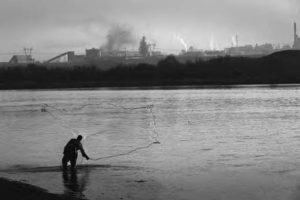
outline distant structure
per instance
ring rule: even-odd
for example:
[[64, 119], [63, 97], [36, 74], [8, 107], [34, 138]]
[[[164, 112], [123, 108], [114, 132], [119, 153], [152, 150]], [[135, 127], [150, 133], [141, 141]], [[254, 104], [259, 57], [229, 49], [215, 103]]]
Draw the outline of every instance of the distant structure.
[[86, 59], [89, 61], [96, 61], [96, 60], [100, 59], [101, 54], [100, 53], [100, 49], [97, 49], [93, 48], [91, 49], [86, 49]]
[[[56, 64], [59, 66], [83, 65], [88, 64], [95, 66], [99, 66], [102, 68], [108, 68], [112, 66], [116, 66], [121, 63], [122, 65], [141, 63], [147, 63], [156, 64], [159, 60], [164, 58], [166, 56], [160, 51], [156, 51], [156, 45], [154, 42], [150, 43], [146, 40], [146, 36], [143, 36], [140, 40], [139, 45], [137, 49], [127, 49], [125, 45], [132, 44], [132, 37], [125, 32], [127, 35], [125, 40], [119, 37], [119, 30], [116, 34], [113, 32], [109, 35], [107, 44], [103, 45], [99, 48], [85, 49], [85, 55], [76, 55], [74, 51], [69, 51], [58, 55], [45, 62], [45, 64]], [[300, 39], [297, 34], [297, 24], [294, 22], [294, 42], [292, 47], [286, 44], [279, 44], [275, 45], [270, 43], [252, 45], [240, 43], [240, 35], [236, 34], [231, 37], [231, 47], [220, 50], [215, 43], [213, 37], [211, 40], [211, 50], [203, 50], [192, 47], [188, 47], [184, 40], [178, 36], [177, 39], [182, 43], [185, 48], [177, 57], [182, 61], [202, 59], [211, 59], [216, 57], [233, 56], [244, 56], [257, 57], [271, 54], [275, 52], [292, 49], [300, 49]], [[25, 52], [25, 56], [15, 56], [11, 59], [10, 63], [29, 63], [33, 62], [31, 55], [31, 49], [27, 49]]]
[[27, 64], [34, 63], [34, 58], [33, 60], [31, 53], [32, 55], [32, 50], [34, 49], [30, 48], [24, 48], [24, 53], [26, 54], [22, 55], [16, 55], [12, 56], [12, 57], [9, 62], [11, 64]]
[[300, 39], [297, 34], [297, 25], [298, 24], [294, 23], [294, 38], [293, 49], [300, 49]]
[[75, 52], [71, 51], [67, 52], [66, 52], [52, 58], [45, 62], [46, 63], [69, 63], [73, 62], [75, 56]]
[[34, 59], [31, 56], [27, 55], [15, 55], [10, 59], [9, 63], [12, 64], [27, 64], [34, 63]]
[[196, 49], [192, 46], [191, 46], [188, 48], [186, 49], [188, 50], [184, 49], [182, 50], [180, 56], [181, 57], [189, 58], [191, 60], [198, 59], [205, 56], [204, 52], [205, 51]]
[[73, 51], [68, 51], [52, 58], [45, 62], [46, 64], [49, 63], [54, 63], [52, 64], [59, 63], [64, 63], [77, 64], [81, 64], [85, 63], [85, 56], [83, 55], [75, 55], [75, 52]]
[[151, 45], [147, 43], [146, 38], [147, 37], [143, 36], [140, 42], [139, 47], [139, 51], [141, 55], [141, 56], [145, 57], [150, 56], [150, 49]]
[[251, 45], [246, 45], [234, 47], [229, 48], [225, 48], [225, 51], [226, 55], [235, 56], [244, 56], [267, 55], [279, 50], [281, 49], [275, 49], [272, 44], [268, 43], [264, 43], [266, 44], [260, 44], [262, 45], [256, 44], [255, 46]]

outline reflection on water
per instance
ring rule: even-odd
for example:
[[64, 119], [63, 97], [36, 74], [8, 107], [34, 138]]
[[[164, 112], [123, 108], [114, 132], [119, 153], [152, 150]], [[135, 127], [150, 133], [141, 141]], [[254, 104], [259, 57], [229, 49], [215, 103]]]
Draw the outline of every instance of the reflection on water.
[[69, 171], [67, 170], [63, 170], [62, 174], [63, 184], [65, 188], [64, 193], [65, 196], [74, 198], [79, 199], [85, 199], [84, 192], [85, 192], [89, 177], [90, 169], [87, 168], [87, 169], [80, 171], [83, 173], [78, 175], [77, 170], [73, 170]]

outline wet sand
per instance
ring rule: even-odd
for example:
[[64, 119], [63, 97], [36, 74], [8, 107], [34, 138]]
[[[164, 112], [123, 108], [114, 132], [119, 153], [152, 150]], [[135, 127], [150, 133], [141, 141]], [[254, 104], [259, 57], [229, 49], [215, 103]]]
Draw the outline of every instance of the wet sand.
[[[87, 199], [91, 200], [96, 199], [159, 199], [158, 195], [161, 185], [152, 178], [142, 175], [147, 173], [144, 168], [138, 167], [121, 166], [101, 165], [78, 165], [76, 171], [63, 171], [59, 166], [47, 167], [40, 167], [18, 166], [3, 170], [0, 170], [0, 176], [18, 181], [9, 181], [2, 178], [4, 182], [3, 184], [9, 187], [6, 194], [9, 198], [6, 199], [22, 199], [28, 195], [28, 199]], [[8, 196], [13, 193], [18, 187], [21, 192], [16, 192], [22, 195]], [[36, 193], [32, 198], [30, 195], [31, 193]], [[19, 188], [18, 185], [25, 185]], [[37, 187], [30, 185], [36, 185]]]
[[11, 180], [0, 178], [0, 187], [1, 199], [18, 200], [69, 200], [74, 199], [74, 198], [62, 195], [54, 194], [47, 192], [47, 190], [29, 184]]

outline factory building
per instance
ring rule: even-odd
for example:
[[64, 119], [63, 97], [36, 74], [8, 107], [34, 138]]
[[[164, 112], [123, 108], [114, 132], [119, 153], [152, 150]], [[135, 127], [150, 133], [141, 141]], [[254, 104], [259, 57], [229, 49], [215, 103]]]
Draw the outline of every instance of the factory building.
[[89, 61], [94, 61], [100, 59], [100, 49], [93, 48], [91, 49], [86, 49], [86, 59]]
[[10, 59], [9, 63], [12, 64], [27, 64], [34, 63], [34, 60], [31, 55], [15, 55]]
[[297, 25], [298, 24], [294, 23], [294, 40], [293, 49], [299, 49], [300, 51], [300, 39], [297, 34]]

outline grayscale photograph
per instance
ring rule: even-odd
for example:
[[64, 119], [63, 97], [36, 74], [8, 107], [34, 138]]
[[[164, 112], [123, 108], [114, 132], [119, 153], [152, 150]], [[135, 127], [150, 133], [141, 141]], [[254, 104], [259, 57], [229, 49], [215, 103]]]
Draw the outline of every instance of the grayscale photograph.
[[300, 0], [75, 0], [0, 0], [0, 200], [300, 200], [300, 49]]

